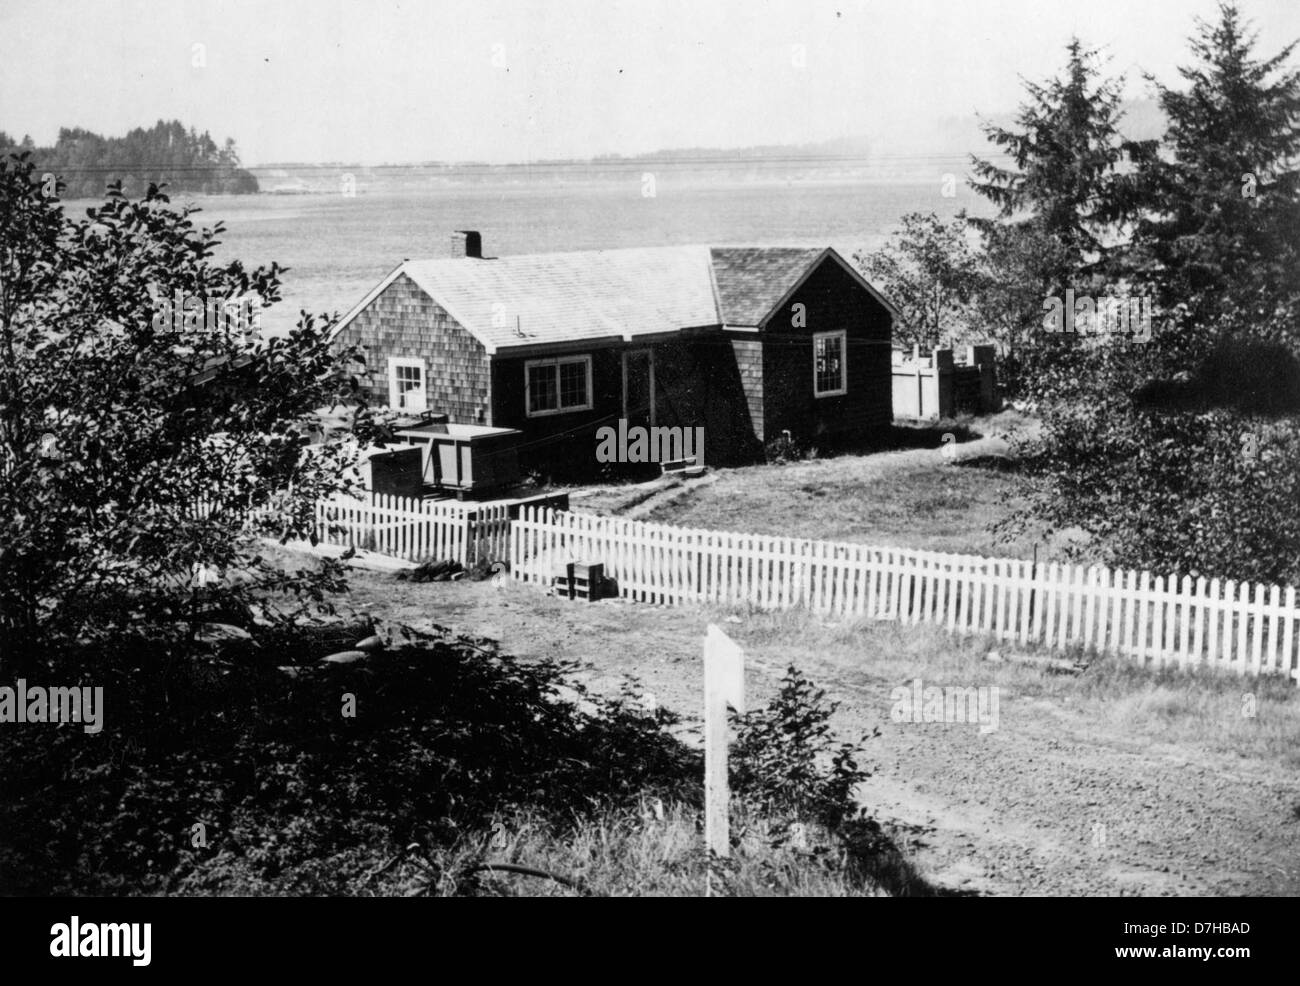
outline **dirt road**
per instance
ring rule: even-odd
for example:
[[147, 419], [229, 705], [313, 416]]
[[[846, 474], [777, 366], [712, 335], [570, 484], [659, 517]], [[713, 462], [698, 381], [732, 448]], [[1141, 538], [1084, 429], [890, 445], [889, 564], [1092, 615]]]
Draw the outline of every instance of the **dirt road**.
[[[841, 655], [799, 652], [799, 665], [843, 705], [834, 724], [844, 737], [879, 727], [882, 736], [869, 742], [868, 764], [875, 772], [861, 796], [934, 892], [1004, 895], [1169, 895], [1300, 894], [1300, 776], [1281, 759], [1220, 753], [1198, 743], [1156, 744], [1138, 735], [1102, 725], [1067, 696], [1054, 701], [1004, 686], [1000, 691], [1000, 727], [983, 735], [974, 724], [900, 723], [890, 720], [891, 690], [909, 681], [866, 656], [849, 664]], [[516, 583], [407, 584], [385, 574], [363, 573], [354, 580], [353, 607], [414, 625], [426, 620], [497, 640], [523, 658], [548, 656], [581, 661], [589, 686], [614, 689], [633, 676], [662, 703], [688, 716], [698, 716], [701, 641], [708, 622], [717, 621], [747, 648], [747, 686], [756, 704], [770, 695], [790, 658], [790, 647], [771, 643], [747, 616], [728, 624], [724, 613], [611, 601], [589, 604], [560, 600]]]

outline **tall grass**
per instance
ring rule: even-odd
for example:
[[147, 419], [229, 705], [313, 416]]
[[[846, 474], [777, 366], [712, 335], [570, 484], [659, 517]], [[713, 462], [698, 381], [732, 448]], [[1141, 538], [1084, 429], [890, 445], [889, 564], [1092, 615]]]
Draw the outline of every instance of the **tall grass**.
[[[1058, 666], [1046, 662], [1047, 653], [978, 635], [955, 636], [938, 627], [862, 619], [829, 623], [803, 611], [754, 612], [731, 630], [752, 660], [772, 659], [809, 669], [822, 683], [843, 694], [845, 688], [860, 690], [864, 683], [882, 678], [900, 683], [919, 677], [930, 683], [996, 685], [1008, 695], [1047, 700], [1081, 713], [1081, 725], [1097, 731], [1171, 743], [1192, 743], [1217, 752], [1274, 760], [1300, 767], [1300, 691], [1291, 680], [1279, 677], [1246, 678], [1216, 670], [1141, 667], [1128, 658], [1071, 648], [1051, 655], [1084, 668], [1078, 673], [1063, 673]], [[1014, 706], [1002, 708], [1003, 725], [1015, 728]], [[887, 717], [888, 708], [881, 699], [878, 711]]]
[[[818, 825], [809, 823], [802, 842], [791, 839], [778, 823], [737, 815], [732, 858], [710, 862], [703, 845], [700, 814], [697, 808], [651, 802], [638, 811], [608, 812], [560, 833], [547, 820], [525, 813], [499, 818], [492, 836], [477, 836], [457, 845], [434, 864], [443, 877], [428, 889], [444, 895], [495, 896], [704, 896], [882, 896], [881, 888], [855, 865], [840, 841]], [[546, 877], [476, 868], [493, 861], [514, 863], [560, 876], [577, 884], [576, 888]]]

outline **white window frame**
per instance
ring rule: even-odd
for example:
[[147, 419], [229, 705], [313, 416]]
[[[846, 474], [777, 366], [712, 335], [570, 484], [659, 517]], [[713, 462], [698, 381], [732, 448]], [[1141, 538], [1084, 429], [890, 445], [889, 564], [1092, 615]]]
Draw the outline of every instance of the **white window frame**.
[[[588, 355], [577, 355], [528, 360], [525, 363], [524, 398], [526, 417], [531, 418], [591, 410], [593, 406], [592, 395], [593, 386], [592, 373], [592, 357]], [[529, 385], [532, 372], [537, 367], [553, 367], [557, 408], [532, 411]], [[560, 366], [569, 363], [584, 363], [586, 389], [585, 400], [582, 405], [560, 406], [561, 395]]]
[[[838, 331], [820, 332], [813, 335], [812, 369], [813, 381], [813, 391], [816, 398], [839, 396], [847, 394], [847, 330], [836, 330]], [[839, 361], [840, 383], [838, 389], [820, 390], [818, 386], [818, 346], [820, 339], [835, 338], [839, 339], [840, 357]]]
[[420, 390], [424, 406], [419, 409], [427, 409], [428, 393], [428, 385], [427, 370], [425, 360], [421, 358], [405, 357], [388, 357], [388, 376], [389, 408], [396, 410], [406, 410], [402, 405], [400, 400], [401, 394], [398, 390], [398, 368], [414, 368], [420, 370], [420, 386], [411, 390]]

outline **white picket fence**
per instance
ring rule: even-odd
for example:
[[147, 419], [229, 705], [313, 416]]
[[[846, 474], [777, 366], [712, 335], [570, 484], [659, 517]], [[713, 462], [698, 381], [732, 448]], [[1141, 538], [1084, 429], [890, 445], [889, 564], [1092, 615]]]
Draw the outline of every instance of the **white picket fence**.
[[1054, 563], [1038, 565], [1025, 561], [690, 529], [525, 506], [512, 526], [510, 556], [514, 579], [549, 584], [557, 566], [567, 561], [601, 562], [621, 597], [655, 603], [747, 604], [763, 608], [805, 607], [824, 614], [936, 624], [952, 632], [986, 634], [1010, 643], [1082, 648], [1118, 653], [1145, 665], [1210, 666], [1249, 675], [1286, 674], [1300, 683], [1296, 589], [1202, 578], [1151, 577], [1150, 573]]
[[[320, 543], [355, 548], [411, 561], [454, 560], [467, 567], [479, 560], [504, 560], [509, 547], [510, 507], [502, 503], [484, 504], [446, 500], [422, 500], [371, 493], [362, 498], [339, 496], [317, 502], [312, 531]], [[272, 506], [244, 512], [248, 523], [270, 523], [273, 533], [278, 512]], [[201, 514], [212, 508], [208, 504], [198, 505]]]
[[406, 560], [445, 559], [469, 565], [481, 559], [502, 558], [507, 547], [510, 522], [508, 507], [503, 504], [469, 504], [456, 501], [419, 500], [372, 493], [366, 500], [338, 497], [316, 503], [315, 534], [322, 543], [352, 547]]

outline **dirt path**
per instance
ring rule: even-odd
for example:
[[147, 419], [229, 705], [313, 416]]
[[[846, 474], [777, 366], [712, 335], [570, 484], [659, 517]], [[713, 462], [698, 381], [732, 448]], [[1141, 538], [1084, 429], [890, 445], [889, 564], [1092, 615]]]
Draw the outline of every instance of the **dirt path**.
[[[800, 666], [843, 705], [835, 725], [844, 737], [879, 727], [882, 735], [869, 743], [868, 765], [876, 772], [862, 792], [865, 802], [932, 887], [945, 892], [1009, 895], [1165, 895], [1300, 894], [1300, 779], [1278, 762], [1221, 755], [1191, 744], [1154, 746], [1148, 741], [1106, 729], [1067, 703], [1000, 692], [1000, 728], [981, 736], [977, 725], [892, 722], [890, 692], [905, 681], [888, 679], [864, 661], [800, 656]], [[572, 603], [514, 583], [406, 584], [374, 572], [354, 579], [354, 607], [411, 624], [426, 620], [497, 640], [519, 656], [579, 660], [589, 687], [614, 690], [632, 676], [661, 703], [689, 717], [698, 717], [701, 642], [707, 622], [725, 617], [689, 608], [676, 609], [617, 601]], [[788, 661], [780, 649], [748, 636], [744, 622], [723, 626], [747, 647], [747, 685], [754, 703], [767, 701]]]
[[[912, 834], [919, 867], [934, 884], [991, 894], [1098, 895], [1167, 895], [1300, 894], [1300, 780], [1273, 766], [1210, 753], [1187, 745], [1154, 747], [1129, 738], [1099, 735], [1090, 718], [1053, 701], [1014, 696], [1002, 690], [999, 729], [984, 736], [972, 725], [881, 723], [882, 740], [875, 749], [877, 772], [864, 788], [865, 801], [880, 818], [889, 817]], [[883, 707], [897, 683], [825, 666], [818, 681], [856, 709]]]

